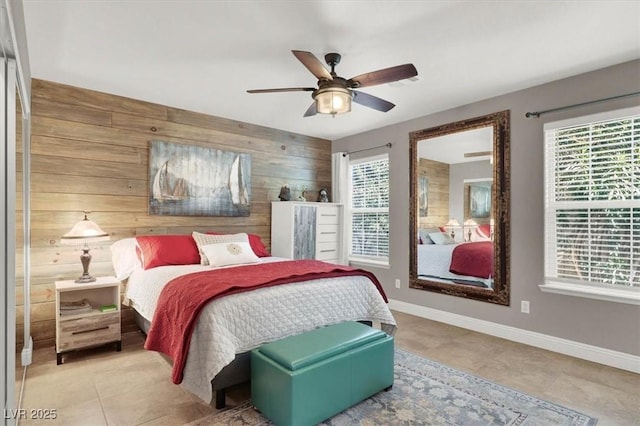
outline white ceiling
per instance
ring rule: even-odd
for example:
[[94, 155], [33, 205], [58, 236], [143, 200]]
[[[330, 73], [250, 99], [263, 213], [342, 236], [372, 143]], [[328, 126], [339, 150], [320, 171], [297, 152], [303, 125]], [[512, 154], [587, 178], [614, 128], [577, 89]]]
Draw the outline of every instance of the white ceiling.
[[425, 158], [447, 164], [456, 164], [468, 162], [483, 161], [490, 160], [491, 154], [480, 156], [471, 156], [465, 157], [465, 154], [477, 154], [481, 152], [487, 152], [491, 153], [493, 150], [493, 128], [489, 126], [477, 129], [458, 132], [442, 136], [419, 141], [418, 146], [418, 158]]
[[[321, 1], [91, 0], [23, 0], [32, 77], [38, 78], [333, 140], [483, 99], [630, 60], [640, 58], [640, 1]], [[336, 73], [345, 78], [404, 63], [414, 63], [420, 80], [400, 86], [386, 84], [360, 90], [398, 105], [387, 114], [355, 104], [351, 112], [334, 118], [324, 115], [302, 118], [312, 100], [309, 92], [246, 94], [247, 89], [316, 86], [316, 78], [292, 55], [291, 49], [311, 51], [322, 61], [325, 53], [336, 51], [343, 56]]]

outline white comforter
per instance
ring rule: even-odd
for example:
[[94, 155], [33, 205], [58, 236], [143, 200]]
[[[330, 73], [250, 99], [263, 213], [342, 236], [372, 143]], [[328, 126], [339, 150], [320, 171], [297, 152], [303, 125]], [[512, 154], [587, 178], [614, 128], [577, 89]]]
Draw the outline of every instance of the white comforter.
[[[208, 403], [212, 400], [211, 380], [220, 370], [234, 359], [235, 355], [255, 348], [266, 342], [301, 333], [317, 327], [349, 320], [362, 320], [379, 322], [387, 333], [394, 335], [396, 327], [395, 320], [374, 284], [365, 276], [336, 277], [265, 288], [223, 297], [212, 301], [202, 311], [195, 327], [184, 371], [182, 386]], [[127, 284], [125, 303], [136, 309], [147, 320], [152, 321], [159, 295], [166, 283], [178, 276], [199, 271], [210, 270], [211, 266], [191, 265], [158, 267], [144, 271], [139, 269], [131, 275]], [[262, 262], [287, 261], [279, 258], [261, 258]]]
[[437, 279], [438, 277], [448, 282], [450, 282], [455, 279], [480, 282], [484, 283], [487, 287], [492, 288], [493, 278], [486, 279], [470, 276], [460, 275], [449, 272], [453, 251], [459, 244], [418, 244], [418, 276], [426, 276], [430, 279]]

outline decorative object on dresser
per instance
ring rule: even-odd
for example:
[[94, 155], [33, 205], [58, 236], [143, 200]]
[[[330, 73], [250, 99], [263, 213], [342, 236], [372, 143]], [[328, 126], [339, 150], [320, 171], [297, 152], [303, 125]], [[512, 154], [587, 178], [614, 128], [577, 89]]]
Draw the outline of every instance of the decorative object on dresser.
[[82, 255], [80, 257], [83, 267], [83, 274], [74, 282], [79, 283], [86, 283], [93, 282], [97, 280], [89, 275], [89, 267], [91, 260], [88, 244], [90, 242], [96, 242], [109, 240], [109, 234], [105, 232], [94, 222], [88, 219], [89, 211], [85, 211], [83, 219], [75, 224], [72, 229], [61, 237], [61, 244], [84, 244]]
[[304, 186], [302, 188], [301, 194], [298, 198], [298, 200], [302, 202], [306, 202], [307, 201], [306, 196], [307, 188], [308, 187]]
[[187, 216], [250, 216], [251, 182], [251, 154], [225, 151], [199, 146], [157, 141], [151, 141], [149, 155], [149, 215]]
[[341, 264], [347, 264], [347, 257], [343, 245], [344, 238], [342, 228], [344, 221], [344, 208], [343, 204], [327, 203], [282, 203], [272, 202], [271, 243], [272, 255], [292, 259], [314, 259]]
[[317, 202], [323, 202], [328, 203], [329, 201], [328, 194], [328, 190], [325, 188], [321, 188], [318, 196]]
[[291, 197], [291, 192], [289, 186], [285, 184], [281, 187], [279, 196], [277, 197], [282, 201], [290, 201]]
[[55, 282], [56, 296], [56, 342], [57, 364], [62, 364], [62, 354], [72, 351], [115, 342], [117, 351], [121, 350], [120, 282], [116, 277], [106, 277], [99, 277], [92, 282], [86, 283], [80, 283], [70, 280]]

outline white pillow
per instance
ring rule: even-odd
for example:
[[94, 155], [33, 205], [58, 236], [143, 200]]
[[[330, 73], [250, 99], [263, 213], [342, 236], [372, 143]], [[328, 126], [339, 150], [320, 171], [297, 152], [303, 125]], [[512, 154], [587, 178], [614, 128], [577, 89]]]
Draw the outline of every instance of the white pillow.
[[439, 232], [433, 232], [435, 233], [430, 233], [428, 234], [430, 238], [435, 244], [442, 245], [455, 244], [455, 240], [452, 239], [447, 233]]
[[121, 281], [126, 279], [136, 270], [143, 267], [141, 263], [136, 250], [137, 246], [137, 240], [134, 238], [124, 238], [113, 243], [110, 247], [112, 258], [112, 262], [117, 279]]
[[248, 241], [246, 242], [231, 242], [233, 241], [203, 245], [202, 249], [210, 265], [218, 267], [224, 266], [245, 264], [256, 263], [260, 262], [259, 258], [254, 253]]
[[201, 259], [201, 265], [209, 265], [208, 256], [207, 257], [202, 248], [206, 245], [219, 243], [236, 242], [249, 242], [249, 238], [247, 233], [227, 234], [205, 234], [197, 232], [192, 232], [192, 236], [195, 241], [199, 251]]
[[430, 239], [429, 234], [435, 232], [440, 232], [438, 228], [419, 228], [419, 237], [421, 241], [422, 244], [434, 244], [434, 242]]

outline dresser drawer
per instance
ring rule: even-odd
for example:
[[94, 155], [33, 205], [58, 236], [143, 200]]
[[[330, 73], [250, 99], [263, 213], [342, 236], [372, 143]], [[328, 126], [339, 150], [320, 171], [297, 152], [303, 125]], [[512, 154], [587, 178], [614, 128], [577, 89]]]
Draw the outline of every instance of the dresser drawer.
[[316, 252], [316, 260], [336, 260], [339, 256], [339, 248], [337, 242], [324, 242], [322, 243], [317, 243]]
[[317, 225], [331, 224], [335, 224], [335, 225], [339, 224], [339, 209], [334, 207], [318, 207], [317, 220]]
[[318, 225], [316, 233], [316, 240], [318, 243], [325, 242], [338, 242], [339, 232], [339, 226], [336, 224], [326, 224], [322, 225]]
[[61, 319], [59, 324], [58, 337], [58, 346], [56, 349], [58, 352], [91, 346], [120, 340], [120, 311], [116, 312], [93, 315], [81, 318], [67, 320]]

